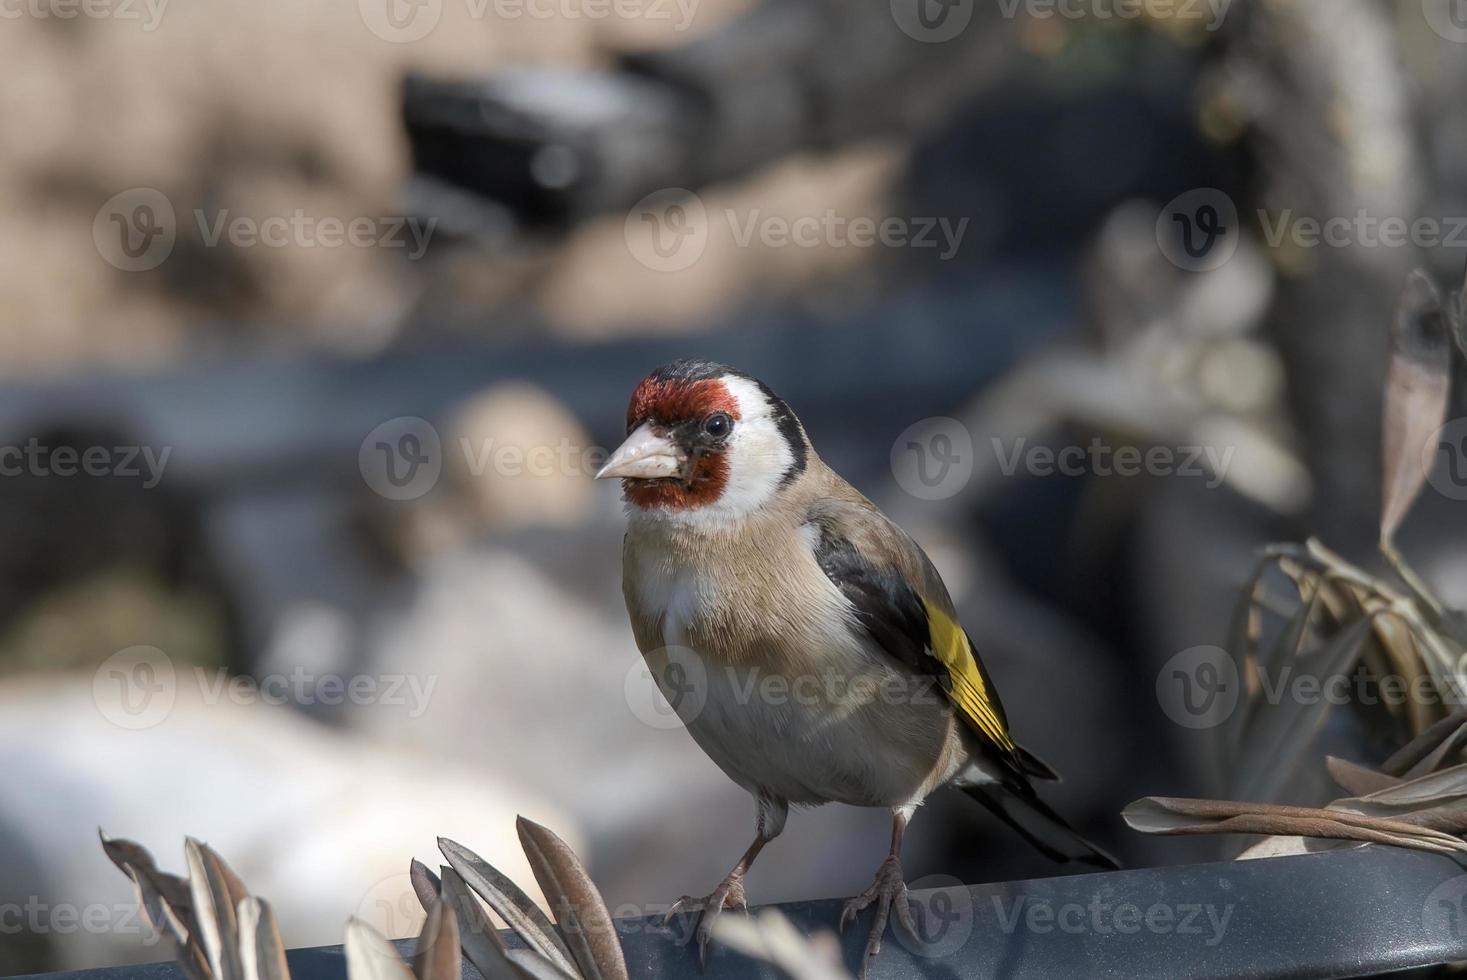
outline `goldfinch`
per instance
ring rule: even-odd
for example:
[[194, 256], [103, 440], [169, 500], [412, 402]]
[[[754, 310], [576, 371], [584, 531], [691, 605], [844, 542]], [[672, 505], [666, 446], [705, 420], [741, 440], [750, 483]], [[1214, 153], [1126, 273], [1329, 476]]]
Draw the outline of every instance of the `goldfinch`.
[[681, 900], [672, 911], [702, 910], [696, 935], [703, 955], [713, 919], [725, 908], [746, 909], [743, 878], [762, 849], [782, 832], [790, 805], [836, 803], [889, 809], [893, 815], [891, 847], [870, 888], [844, 905], [841, 927], [872, 903], [877, 906], [861, 972], [877, 955], [890, 914], [916, 935], [899, 856], [903, 833], [916, 808], [938, 787], [955, 786], [976, 798], [1049, 857], [1115, 868], [1112, 858], [1079, 836], [1037, 796], [1030, 779], [1055, 780], [1054, 771], [1015, 742], [998, 695], [933, 565], [916, 543], [817, 456], [798, 417], [766, 385], [725, 365], [687, 358], [655, 370], [634, 389], [627, 415], [628, 436], [596, 476], [621, 479], [629, 526], [624, 542], [623, 587], [635, 639], [655, 679], [696, 742], [723, 771], [757, 800], [756, 839], [709, 897]]

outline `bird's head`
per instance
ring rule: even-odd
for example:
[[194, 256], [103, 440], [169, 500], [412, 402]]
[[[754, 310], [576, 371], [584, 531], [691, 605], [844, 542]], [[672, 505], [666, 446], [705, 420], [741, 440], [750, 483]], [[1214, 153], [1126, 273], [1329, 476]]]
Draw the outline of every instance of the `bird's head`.
[[683, 359], [654, 370], [633, 391], [627, 414], [627, 438], [597, 474], [597, 479], [621, 478], [625, 501], [639, 511], [676, 518], [737, 520], [765, 504], [804, 471], [811, 452], [803, 428], [789, 407], [764, 384], [726, 366], [696, 359]]

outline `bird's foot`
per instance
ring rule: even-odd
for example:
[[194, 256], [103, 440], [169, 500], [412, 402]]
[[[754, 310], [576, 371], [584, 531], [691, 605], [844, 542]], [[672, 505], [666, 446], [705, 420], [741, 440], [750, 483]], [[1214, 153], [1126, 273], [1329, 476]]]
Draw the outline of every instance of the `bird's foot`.
[[860, 974], [863, 980], [871, 963], [880, 952], [883, 935], [893, 910], [900, 925], [914, 938], [918, 935], [900, 862], [894, 854], [887, 858], [879, 868], [871, 887], [845, 904], [840, 920], [841, 932], [863, 910], [874, 903], [876, 907], [875, 916], [865, 949]]
[[718, 915], [725, 909], [747, 912], [747, 907], [742, 874], [730, 873], [710, 895], [702, 898], [687, 895], [678, 900], [664, 916], [664, 924], [679, 914], [696, 911], [700, 913], [696, 930], [684, 938], [683, 945], [695, 938], [698, 943], [700, 964], [706, 964], [706, 950], [711, 934], [712, 926]]

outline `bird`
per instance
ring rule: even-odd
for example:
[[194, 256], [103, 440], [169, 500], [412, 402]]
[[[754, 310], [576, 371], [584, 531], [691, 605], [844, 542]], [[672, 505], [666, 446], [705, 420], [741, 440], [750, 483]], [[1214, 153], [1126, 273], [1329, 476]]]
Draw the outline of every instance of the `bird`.
[[951, 785], [974, 798], [1052, 859], [1116, 868], [1115, 859], [1081, 836], [1039, 797], [1032, 782], [1058, 780], [1055, 771], [1015, 741], [997, 691], [933, 563], [914, 540], [819, 458], [798, 416], [766, 384], [729, 366], [690, 357], [656, 368], [635, 387], [627, 409], [625, 441], [607, 457], [596, 479], [619, 479], [628, 522], [623, 547], [623, 591], [635, 641], [654, 680], [700, 749], [756, 802], [755, 840], [707, 898], [683, 897], [667, 914], [700, 912], [695, 934], [703, 961], [715, 918], [725, 909], [748, 911], [744, 880], [759, 853], [783, 831], [791, 807], [838, 803], [891, 811], [891, 845], [869, 888], [842, 906], [841, 930], [872, 904], [876, 907], [861, 966], [862, 977], [878, 954], [891, 915], [911, 937], [917, 934], [900, 858], [904, 833], [917, 808], [937, 789]]

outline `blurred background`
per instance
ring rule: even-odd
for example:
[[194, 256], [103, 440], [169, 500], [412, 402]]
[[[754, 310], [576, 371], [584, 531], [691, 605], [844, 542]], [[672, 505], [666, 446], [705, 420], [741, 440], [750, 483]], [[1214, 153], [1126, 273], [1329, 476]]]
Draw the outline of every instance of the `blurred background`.
[[[1215, 858], [1216, 844], [1140, 839], [1116, 815], [1136, 796], [1225, 792], [1212, 736], [1163, 694], [1168, 663], [1224, 639], [1239, 590], [1264, 543], [1313, 535], [1374, 568], [1388, 323], [1412, 267], [1453, 288], [1467, 257], [1467, 6], [1453, 0], [261, 0], [14, 0], [0, 11], [0, 765], [0, 974], [167, 958], [131, 916], [131, 890], [97, 847], [97, 828], [141, 841], [176, 871], [182, 834], [205, 838], [276, 908], [289, 946], [335, 943], [352, 913], [399, 937], [418, 931], [406, 866], [445, 834], [528, 881], [512, 829], [517, 812], [555, 828], [581, 851], [617, 914], [642, 914], [716, 884], [749, 839], [753, 805], [690, 741], [642, 668], [621, 604], [619, 493], [589, 477], [621, 435], [627, 396], [648, 370], [677, 356], [710, 356], [764, 379], [793, 405], [822, 456], [917, 537], [942, 571], [1024, 742], [1068, 777], [1048, 798], [1086, 833], [1133, 865]], [[856, 893], [885, 853], [887, 814], [834, 807], [799, 813], [749, 881], [757, 903]], [[906, 871], [916, 880], [1002, 881], [1061, 873], [965, 799], [935, 797], [908, 833]], [[1466, 482], [1451, 456], [1433, 476], [1399, 543], [1450, 603], [1467, 602]], [[1353, 729], [1334, 732], [1364, 762], [1388, 753], [1390, 741]], [[1278, 798], [1318, 803], [1320, 790], [1300, 780]]]

